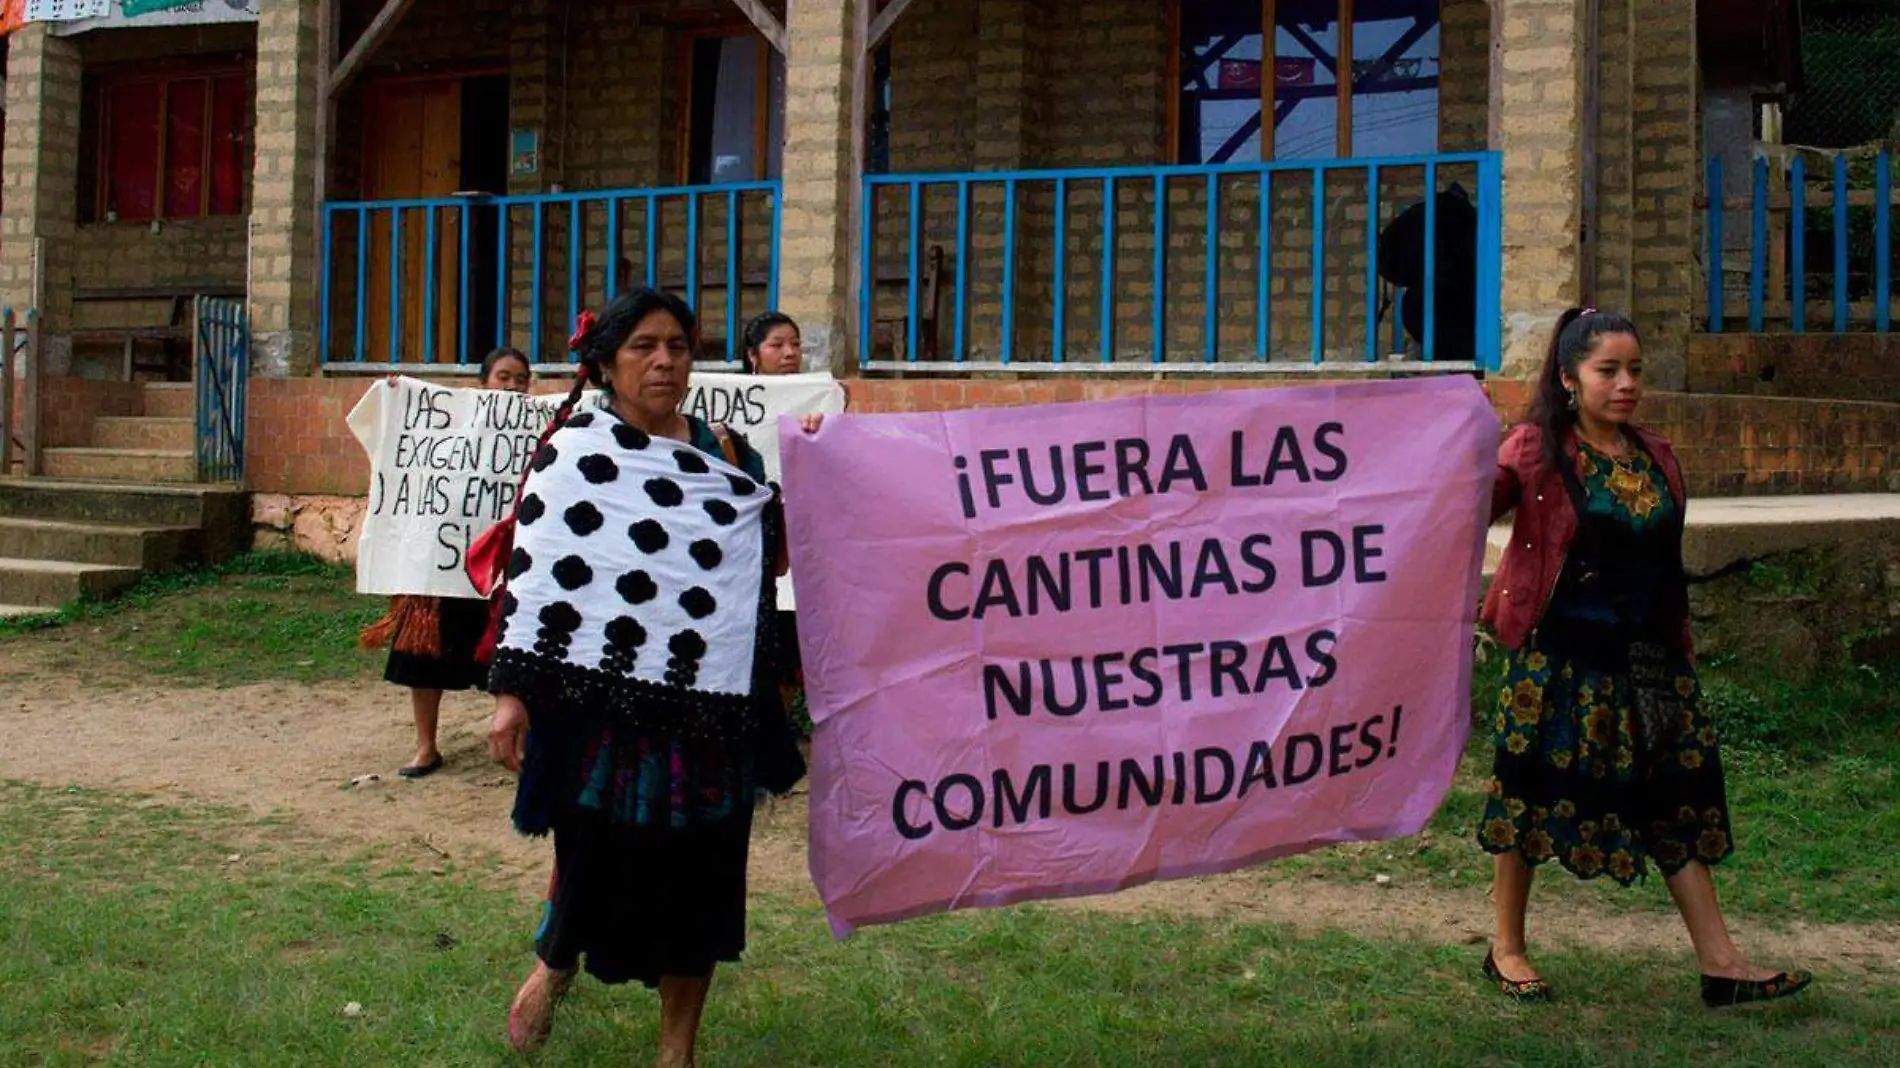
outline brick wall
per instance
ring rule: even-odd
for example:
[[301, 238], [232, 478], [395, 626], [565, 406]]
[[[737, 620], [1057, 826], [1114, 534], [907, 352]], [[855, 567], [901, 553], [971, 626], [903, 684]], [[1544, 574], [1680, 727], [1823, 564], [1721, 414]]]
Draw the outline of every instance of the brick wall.
[[1732, 334], [1712, 335], [1692, 335], [1687, 346], [1687, 377], [1689, 389], [1702, 393], [1873, 401], [1900, 404], [1900, 336], [1873, 334], [1780, 334], [1762, 335]]
[[[1683, 462], [1692, 493], [1705, 497], [1809, 493], [1900, 492], [1900, 408], [1881, 404], [1657, 392], [1645, 403], [1644, 422], [1670, 438]], [[343, 419], [373, 380], [358, 378], [254, 380], [250, 396], [248, 456], [251, 488], [258, 493], [360, 497], [368, 480], [368, 464]], [[849, 383], [851, 412], [865, 414], [1012, 407], [1148, 395], [1204, 393], [1227, 388], [1293, 388], [1305, 383], [1284, 379], [1246, 380], [1195, 378], [1157, 380], [1064, 377], [1040, 380], [854, 380]], [[1528, 383], [1494, 379], [1489, 387], [1502, 420], [1521, 420], [1530, 403]], [[537, 392], [563, 392], [572, 383], [550, 378], [537, 384]]]
[[[53, 38], [43, 26], [33, 25], [13, 33], [8, 39], [6, 122], [4, 154], [4, 207], [0, 224], [0, 295], [7, 305], [22, 309], [38, 305], [48, 334], [48, 363], [62, 369], [69, 358], [58, 337], [71, 327], [72, 290], [61, 281], [73, 277], [72, 238], [76, 213], [78, 138], [81, 98], [81, 63], [78, 48], [70, 39]], [[36, 300], [35, 281], [44, 278], [44, 300]], [[44, 260], [40, 259], [35, 247], [43, 242]]]
[[1648, 340], [1646, 355], [1655, 383], [1667, 388], [1680, 388], [1685, 380], [1685, 352], [1697, 283], [1698, 214], [1693, 205], [1701, 164], [1697, 107], [1699, 87], [1695, 0], [1644, 0], [1636, 28], [1633, 80], [1634, 195], [1631, 308]]
[[[47, 376], [41, 380], [41, 448], [84, 447], [91, 445], [93, 423], [97, 418], [137, 416], [142, 412], [142, 387], [134, 383], [103, 381], [66, 376]], [[22, 440], [26, 418], [25, 382], [16, 380], [13, 385], [13, 410], [19, 428], [14, 431], [15, 440]], [[18, 451], [13, 454], [16, 463], [21, 461]]]

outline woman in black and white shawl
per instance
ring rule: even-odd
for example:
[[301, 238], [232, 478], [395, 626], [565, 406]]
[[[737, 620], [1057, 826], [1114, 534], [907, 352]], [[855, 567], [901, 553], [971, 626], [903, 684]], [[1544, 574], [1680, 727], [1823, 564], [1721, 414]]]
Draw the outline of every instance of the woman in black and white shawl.
[[574, 343], [582, 365], [570, 407], [589, 383], [602, 387], [601, 405], [585, 404], [552, 435], [533, 461], [521, 502], [489, 685], [498, 698], [489, 741], [495, 759], [520, 773], [513, 821], [522, 834], [554, 836], [555, 868], [536, 945], [538, 965], [516, 996], [509, 1019], [510, 1042], [525, 1052], [546, 1041], [557, 1002], [581, 966], [607, 984], [637, 981], [661, 993], [660, 1064], [690, 1066], [701, 1012], [717, 963], [738, 960], [745, 943], [746, 867], [753, 802], [772, 743], [780, 734], [771, 617], [784, 561], [780, 511], [758, 454], [740, 435], [679, 413], [698, 339], [694, 312], [679, 298], [643, 288], [618, 297], [597, 317], [585, 316]]

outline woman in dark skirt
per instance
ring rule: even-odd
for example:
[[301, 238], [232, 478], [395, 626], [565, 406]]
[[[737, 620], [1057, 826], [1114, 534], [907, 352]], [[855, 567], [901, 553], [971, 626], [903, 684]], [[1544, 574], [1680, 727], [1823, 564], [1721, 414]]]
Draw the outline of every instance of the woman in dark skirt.
[[1809, 975], [1753, 968], [1728, 935], [1710, 870], [1734, 851], [1717, 732], [1702, 699], [1694, 663], [1681, 544], [1686, 500], [1679, 466], [1667, 442], [1631, 422], [1643, 392], [1641, 343], [1629, 319], [1586, 308], [1564, 314], [1553, 339], [1531, 420], [1513, 430], [1500, 449], [1492, 518], [1516, 511], [1512, 537], [1484, 605], [1484, 617], [1506, 649], [1506, 673], [1493, 723], [1497, 750], [1478, 839], [1495, 858], [1494, 904], [1498, 929], [1483, 971], [1507, 996], [1543, 1000], [1551, 991], [1527, 957], [1525, 917], [1534, 868], [1553, 860], [1581, 879], [1608, 877], [1625, 886], [1644, 878], [1651, 862], [1660, 869], [1691, 936], [1702, 973], [1702, 997], [1712, 1007], [1782, 998], [1808, 986]]
[[[365, 648], [390, 647], [384, 675], [386, 682], [410, 689], [417, 741], [415, 758], [397, 772], [402, 778], [419, 779], [435, 773], [444, 765], [437, 741], [440, 706], [445, 692], [461, 692], [485, 687], [487, 671], [475, 656], [488, 624], [489, 604], [483, 599], [400, 596], [392, 598], [388, 614], [365, 630], [360, 639]], [[482, 365], [478, 388], [527, 393], [533, 380], [527, 358], [514, 348], [501, 348], [487, 355]]]
[[[766, 490], [763, 461], [741, 436], [679, 413], [698, 339], [693, 311], [672, 295], [636, 289], [584, 320], [575, 341], [582, 371], [557, 429], [537, 456], [523, 494], [490, 687], [498, 696], [489, 742], [494, 759], [521, 773], [513, 819], [519, 832], [554, 837], [555, 867], [536, 944], [537, 966], [516, 995], [509, 1017], [510, 1044], [526, 1053], [547, 1041], [557, 1004], [581, 967], [606, 984], [641, 983], [661, 994], [660, 1065], [692, 1065], [701, 1013], [718, 963], [739, 960], [745, 946], [747, 856], [755, 792], [771, 785], [772, 725], [782, 726], [771, 610], [785, 564], [776, 495]], [[565, 417], [590, 380], [606, 388], [610, 402], [600, 411]], [[746, 575], [746, 604], [733, 603], [730, 585], [676, 592], [676, 586]], [[675, 603], [697, 622], [682, 631]], [[761, 570], [727, 573], [743, 561]], [[726, 461], [710, 470], [702, 455]]]

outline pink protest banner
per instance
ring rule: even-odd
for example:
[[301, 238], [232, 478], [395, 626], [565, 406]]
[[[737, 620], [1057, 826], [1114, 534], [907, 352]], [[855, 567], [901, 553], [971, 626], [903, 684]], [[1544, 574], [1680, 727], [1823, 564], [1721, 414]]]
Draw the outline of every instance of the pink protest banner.
[[1499, 422], [1476, 383], [1460, 378], [1213, 393], [1022, 409], [893, 416], [835, 416], [811, 439], [782, 424], [789, 532], [799, 577], [801, 640], [814, 730], [810, 868], [836, 934], [932, 912], [1115, 891], [1144, 882], [1222, 872], [1331, 843], [1399, 838], [1420, 831], [1443, 800], [1468, 737], [1472, 636]]

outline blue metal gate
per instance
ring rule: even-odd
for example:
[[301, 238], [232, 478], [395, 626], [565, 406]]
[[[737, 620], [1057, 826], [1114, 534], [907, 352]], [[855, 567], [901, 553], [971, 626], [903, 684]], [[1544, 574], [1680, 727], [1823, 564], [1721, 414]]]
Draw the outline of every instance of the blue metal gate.
[[244, 305], [240, 301], [200, 297], [195, 302], [196, 342], [196, 447], [199, 481], [241, 484], [244, 480], [246, 400], [249, 368], [248, 327]]

